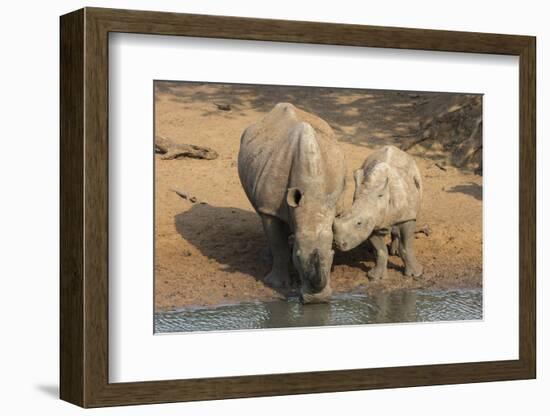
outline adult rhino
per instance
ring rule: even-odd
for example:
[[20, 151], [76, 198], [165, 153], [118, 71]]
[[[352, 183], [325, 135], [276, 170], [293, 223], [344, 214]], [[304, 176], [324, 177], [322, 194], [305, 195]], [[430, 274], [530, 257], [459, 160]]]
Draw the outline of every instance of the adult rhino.
[[367, 273], [370, 278], [383, 278], [387, 271], [388, 252], [384, 239], [391, 230], [392, 238], [392, 254], [399, 254], [405, 264], [405, 274], [409, 276], [420, 276], [423, 271], [414, 254], [413, 246], [416, 221], [422, 198], [423, 187], [420, 173], [415, 161], [410, 155], [393, 146], [384, 146], [366, 159], [362, 167], [354, 172], [355, 186], [354, 200], [351, 210], [334, 221], [334, 235], [336, 247], [343, 251], [351, 250], [367, 239], [371, 242], [376, 251], [376, 266]]
[[289, 268], [291, 260], [300, 278], [302, 299], [305, 303], [326, 302], [331, 296], [330, 273], [334, 253], [332, 249], [333, 237], [332, 227], [339, 201], [345, 186], [345, 163], [332, 129], [324, 120], [286, 103], [279, 103], [260, 121], [249, 126], [242, 135], [238, 159], [239, 176], [246, 194], [252, 205], [261, 218], [273, 258], [272, 268], [264, 281], [272, 287], [288, 287], [291, 283]]

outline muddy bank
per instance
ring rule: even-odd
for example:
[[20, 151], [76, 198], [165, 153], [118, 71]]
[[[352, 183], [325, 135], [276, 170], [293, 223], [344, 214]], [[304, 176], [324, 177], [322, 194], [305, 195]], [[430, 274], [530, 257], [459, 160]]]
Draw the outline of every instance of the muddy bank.
[[[348, 184], [345, 195], [346, 206], [350, 206], [353, 192], [352, 173], [373, 150], [385, 144], [401, 145], [410, 138], [410, 132], [418, 127], [418, 121], [410, 116], [416, 101], [427, 99], [417, 94], [366, 92], [326, 89], [321, 93], [306, 89], [277, 89], [269, 86], [262, 90], [248, 86], [185, 84], [163, 83], [156, 87], [155, 133], [181, 144], [195, 144], [213, 149], [219, 154], [215, 160], [182, 159], [165, 161], [157, 154], [155, 162], [156, 179], [155, 210], [156, 243], [155, 276], [155, 305], [157, 310], [246, 301], [279, 299], [284, 295], [264, 285], [262, 281], [270, 266], [269, 253], [259, 218], [248, 202], [239, 181], [236, 162], [240, 136], [244, 128], [261, 117], [279, 101], [289, 101], [324, 118], [334, 129], [346, 155], [348, 170]], [[418, 225], [429, 224], [431, 235], [417, 234], [416, 253], [426, 272], [419, 279], [405, 278], [402, 273], [402, 261], [397, 257], [390, 257], [388, 280], [373, 282], [367, 279], [366, 272], [374, 263], [367, 243], [348, 253], [335, 253], [332, 285], [335, 292], [365, 291], [369, 292], [408, 288], [461, 288], [480, 287], [482, 276], [482, 178], [471, 170], [454, 168], [449, 161], [449, 155], [444, 152], [419, 150], [415, 148], [410, 151], [415, 157], [424, 179], [425, 195]], [[173, 190], [184, 192], [189, 198], [183, 198]], [[220, 109], [219, 103], [230, 106], [230, 110]]]

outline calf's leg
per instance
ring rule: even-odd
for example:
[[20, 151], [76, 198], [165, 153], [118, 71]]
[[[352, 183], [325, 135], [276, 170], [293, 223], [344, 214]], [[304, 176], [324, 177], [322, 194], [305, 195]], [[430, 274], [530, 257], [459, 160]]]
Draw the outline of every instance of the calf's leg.
[[416, 220], [412, 220], [404, 223], [400, 224], [399, 228], [400, 234], [399, 253], [405, 265], [405, 275], [416, 277], [421, 276], [423, 271], [422, 267], [418, 262], [414, 254], [413, 243], [415, 238]]
[[374, 232], [369, 239], [375, 250], [376, 262], [375, 267], [371, 269], [367, 272], [368, 277], [372, 279], [381, 279], [387, 276], [387, 269], [388, 253], [386, 244], [384, 240], [384, 234], [380, 234], [376, 232]]
[[274, 288], [282, 288], [290, 286], [291, 282], [289, 271], [289, 265], [291, 260], [288, 239], [289, 235], [285, 223], [276, 217], [264, 214], [260, 214], [265, 234], [268, 240], [273, 260], [272, 269], [264, 279], [264, 283]]

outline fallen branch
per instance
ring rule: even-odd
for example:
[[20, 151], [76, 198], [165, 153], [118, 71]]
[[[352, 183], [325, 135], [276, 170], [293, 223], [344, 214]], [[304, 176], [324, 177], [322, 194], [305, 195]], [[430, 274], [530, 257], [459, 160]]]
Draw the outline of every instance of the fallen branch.
[[174, 146], [174, 143], [172, 142], [168, 139], [161, 136], [156, 136], [155, 139], [155, 153], [164, 154], [168, 152], [169, 148]]
[[190, 158], [212, 160], [218, 158], [218, 153], [212, 149], [190, 144], [177, 144], [164, 137], [158, 136], [155, 139], [155, 153], [163, 154], [162, 159], [167, 160], [178, 159], [186, 157]]
[[425, 136], [417, 140], [415, 140], [410, 143], [406, 143], [401, 146], [401, 150], [406, 151], [410, 150], [410, 149], [418, 144], [419, 144], [432, 138], [432, 136], [428, 135]]

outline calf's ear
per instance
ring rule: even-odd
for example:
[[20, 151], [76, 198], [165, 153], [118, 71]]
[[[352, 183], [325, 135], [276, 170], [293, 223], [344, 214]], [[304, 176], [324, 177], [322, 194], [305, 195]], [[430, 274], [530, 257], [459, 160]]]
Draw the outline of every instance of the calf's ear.
[[297, 207], [302, 205], [303, 203], [303, 197], [304, 197], [303, 193], [299, 188], [295, 187], [290, 187], [292, 188], [288, 188], [286, 200], [288, 205], [292, 207]]

